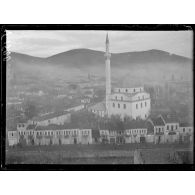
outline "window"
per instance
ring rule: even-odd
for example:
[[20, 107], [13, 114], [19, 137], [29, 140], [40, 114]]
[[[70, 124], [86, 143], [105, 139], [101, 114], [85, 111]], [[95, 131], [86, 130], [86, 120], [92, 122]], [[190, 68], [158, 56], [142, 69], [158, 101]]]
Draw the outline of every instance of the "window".
[[120, 104], [118, 104], [118, 108], [120, 108]]
[[115, 107], [115, 103], [113, 103], [113, 107]]
[[142, 107], [142, 101], [141, 103], [141, 109]]
[[12, 132], [12, 136], [13, 138], [13, 134]]
[[134, 91], [135, 93], [135, 88]]
[[117, 91], [120, 92], [120, 89]]
[[177, 125], [176, 124], [175, 129], [177, 129]]
[[48, 120], [48, 123], [50, 123], [50, 120]]
[[140, 100], [140, 97], [138, 95], [138, 100]]
[[167, 125], [167, 130], [169, 130], [169, 125]]
[[136, 109], [138, 109], [138, 104], [136, 104]]
[[173, 132], [173, 125], [171, 125], [171, 129]]
[[183, 128], [183, 132], [185, 132], [185, 128]]
[[18, 126], [20, 129], [20, 124]]
[[123, 102], [123, 97], [121, 95], [121, 99]]
[[126, 92], [128, 92], [128, 89], [126, 89]]
[[[144, 100], [144, 95], [142, 97]], [[140, 88], [140, 90], [141, 90], [141, 89]]]
[[48, 135], [50, 135], [50, 132], [48, 132]]
[[147, 102], [145, 102], [145, 108], [147, 106]]
[[189, 129], [189, 132], [191, 132], [191, 129]]
[[145, 118], [147, 118], [147, 115], [145, 113]]
[[124, 109], [126, 109], [126, 104], [123, 105]]
[[117, 100], [117, 96], [115, 96], [116, 101]]

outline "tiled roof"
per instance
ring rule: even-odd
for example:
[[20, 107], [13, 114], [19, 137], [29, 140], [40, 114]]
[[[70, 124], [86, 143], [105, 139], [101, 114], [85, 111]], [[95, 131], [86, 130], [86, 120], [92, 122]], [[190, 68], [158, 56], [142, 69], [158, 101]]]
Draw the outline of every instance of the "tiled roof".
[[151, 118], [150, 119], [154, 125], [155, 126], [164, 126], [165, 125], [161, 117], [156, 117], [154, 118], [155, 117]]
[[47, 126], [38, 126], [37, 125], [36, 130], [56, 130], [71, 129], [76, 129], [79, 127], [71, 123], [66, 123], [68, 124], [61, 125], [51, 124]]
[[34, 116], [33, 121], [42, 121], [54, 118], [60, 116], [65, 115], [70, 113], [67, 111], [60, 111], [62, 112], [49, 113], [49, 114], [37, 117], [35, 117]]
[[126, 124], [125, 125], [125, 129], [140, 129], [147, 128], [147, 126], [146, 121], [139, 121], [133, 120], [131, 121]]
[[28, 130], [35, 129], [36, 125], [31, 124], [27, 126], [26, 130]]
[[180, 123], [180, 127], [192, 127], [194, 125], [188, 122], [182, 122], [184, 123]]
[[104, 111], [106, 111], [106, 107], [105, 102], [102, 102], [98, 103], [90, 107], [91, 110]]
[[179, 121], [177, 116], [175, 115], [177, 114], [161, 114], [162, 118], [164, 119], [165, 123], [178, 123]]

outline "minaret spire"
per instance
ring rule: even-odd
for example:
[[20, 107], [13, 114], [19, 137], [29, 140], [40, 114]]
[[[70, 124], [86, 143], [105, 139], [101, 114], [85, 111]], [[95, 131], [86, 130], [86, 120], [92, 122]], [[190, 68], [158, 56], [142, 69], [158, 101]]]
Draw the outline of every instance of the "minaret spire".
[[109, 102], [111, 91], [111, 83], [110, 68], [110, 59], [111, 55], [109, 51], [109, 41], [108, 34], [107, 32], [106, 39], [106, 50], [105, 54], [106, 62], [105, 60], [106, 68], [106, 109], [108, 116], [109, 114]]

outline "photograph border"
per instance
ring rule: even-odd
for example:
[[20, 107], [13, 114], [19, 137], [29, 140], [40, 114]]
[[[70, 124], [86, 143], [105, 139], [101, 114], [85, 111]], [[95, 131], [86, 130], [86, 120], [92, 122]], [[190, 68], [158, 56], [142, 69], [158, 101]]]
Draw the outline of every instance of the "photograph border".
[[[158, 25], [156, 24], [131, 24], [133, 25], [127, 24], [81, 24], [77, 25], [65, 24], [19, 24], [12, 24], [6, 25], [1, 25], [1, 55], [0, 53], [1, 61], [1, 65], [0, 69], [1, 75], [1, 128], [0, 137], [1, 149], [0, 153], [1, 165], [1, 170], [16, 170], [20, 171], [33, 170], [37, 170], [44, 171], [49, 170], [54, 171], [52, 170], [62, 171], [60, 170], [69, 171], [117, 171], [158, 171], [168, 170], [177, 171], [187, 171], [194, 170], [194, 159], [192, 164], [155, 164], [157, 165], [150, 164], [138, 165], [134, 164], [130, 165], [114, 164], [116, 165], [108, 164], [110, 165], [96, 164], [85, 164], [87, 165], [79, 164], [75, 165], [73, 164], [69, 165], [49, 164], [6, 164], [5, 160], [6, 154], [5, 150], [6, 138], [6, 129], [5, 131], [6, 123], [6, 60], [7, 56], [6, 43], [6, 30], [81, 30], [116, 31], [172, 31], [193, 30], [193, 68], [194, 66], [194, 32], [195, 26], [190, 24], [175, 24], [171, 25], [163, 24]], [[194, 67], [193, 69], [193, 88], [194, 86]], [[194, 158], [194, 148], [193, 150], [193, 160]]]

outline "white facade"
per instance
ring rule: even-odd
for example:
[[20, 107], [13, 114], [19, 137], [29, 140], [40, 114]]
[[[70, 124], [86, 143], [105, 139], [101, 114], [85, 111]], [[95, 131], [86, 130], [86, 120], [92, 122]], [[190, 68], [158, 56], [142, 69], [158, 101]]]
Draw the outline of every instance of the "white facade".
[[150, 114], [151, 104], [150, 95], [143, 90], [143, 87], [139, 87], [141, 88], [118, 88], [114, 89], [115, 92], [111, 94], [109, 104], [109, 115], [120, 115], [122, 119], [123, 118], [126, 116], [133, 117], [131, 118], [135, 119], [139, 117], [142, 119], [146, 119], [149, 115]]

